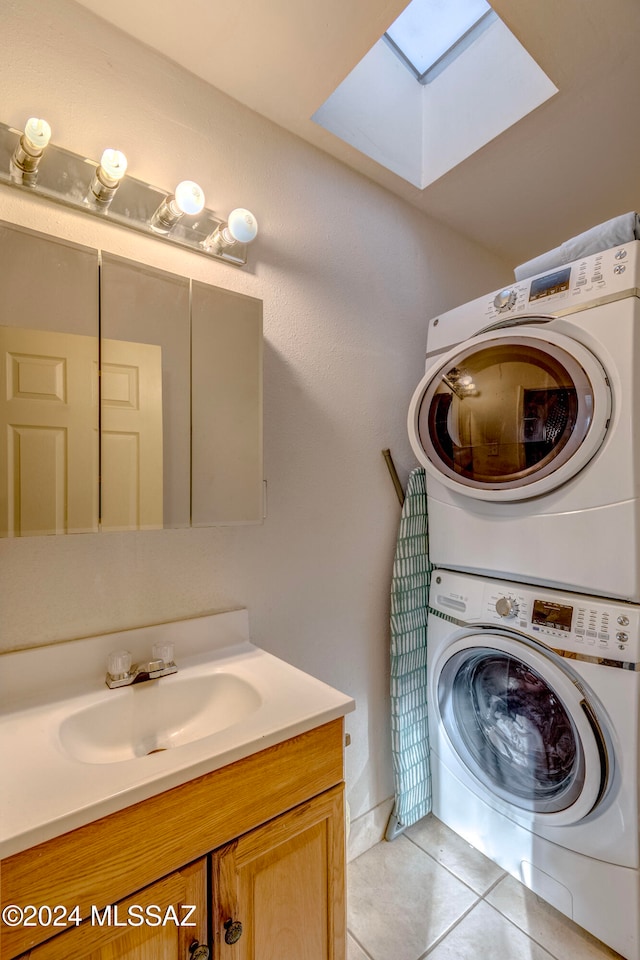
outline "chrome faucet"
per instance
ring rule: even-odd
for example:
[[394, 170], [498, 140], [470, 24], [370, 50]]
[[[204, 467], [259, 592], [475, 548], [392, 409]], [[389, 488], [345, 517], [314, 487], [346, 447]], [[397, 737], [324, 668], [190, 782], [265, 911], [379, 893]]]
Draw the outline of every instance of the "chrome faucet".
[[130, 652], [126, 650], [113, 651], [108, 655], [107, 664], [106, 684], [110, 688], [116, 688], [166, 676], [177, 672], [178, 669], [174, 661], [174, 644], [168, 640], [154, 643], [152, 650], [152, 659], [138, 664], [132, 664], [132, 657]]

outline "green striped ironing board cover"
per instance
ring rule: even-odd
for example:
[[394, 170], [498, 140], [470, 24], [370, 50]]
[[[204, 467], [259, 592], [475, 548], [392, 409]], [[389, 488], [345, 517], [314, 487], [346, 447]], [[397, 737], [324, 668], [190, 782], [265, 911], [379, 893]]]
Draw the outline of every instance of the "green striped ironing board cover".
[[418, 468], [411, 473], [408, 480], [400, 523], [391, 584], [391, 716], [392, 750], [395, 787], [395, 803], [393, 815], [400, 827], [410, 826], [431, 811], [431, 782], [429, 764], [429, 740], [427, 706], [427, 628], [428, 598], [431, 569], [428, 557], [427, 511], [424, 469]]

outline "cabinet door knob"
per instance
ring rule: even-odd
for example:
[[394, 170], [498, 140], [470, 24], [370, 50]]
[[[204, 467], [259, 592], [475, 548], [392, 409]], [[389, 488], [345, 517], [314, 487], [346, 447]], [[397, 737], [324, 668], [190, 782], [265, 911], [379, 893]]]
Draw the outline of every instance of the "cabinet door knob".
[[208, 946], [200, 943], [196, 940], [190, 945], [189, 950], [190, 956], [189, 960], [209, 960], [210, 956], [210, 951]]
[[242, 924], [240, 921], [229, 919], [224, 923], [225, 931], [224, 939], [226, 944], [231, 945], [237, 942], [241, 937], [243, 930]]

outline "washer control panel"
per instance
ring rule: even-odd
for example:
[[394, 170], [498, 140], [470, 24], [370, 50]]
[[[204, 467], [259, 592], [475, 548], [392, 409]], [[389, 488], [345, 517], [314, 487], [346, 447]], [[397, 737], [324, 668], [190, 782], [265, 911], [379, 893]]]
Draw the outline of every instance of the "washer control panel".
[[640, 663], [640, 606], [577, 594], [564, 593], [548, 588], [495, 580], [443, 570], [433, 570], [431, 582], [430, 606], [465, 623], [493, 624], [524, 633], [551, 648], [567, 653], [635, 664]]

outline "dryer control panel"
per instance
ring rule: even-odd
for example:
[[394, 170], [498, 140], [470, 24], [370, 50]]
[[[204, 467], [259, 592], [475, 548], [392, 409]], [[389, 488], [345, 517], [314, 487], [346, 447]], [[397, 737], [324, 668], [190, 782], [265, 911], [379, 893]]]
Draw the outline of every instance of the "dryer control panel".
[[477, 624], [501, 626], [524, 634], [569, 657], [580, 657], [631, 669], [640, 669], [640, 605], [623, 603], [579, 594], [565, 593], [548, 588], [490, 579], [438, 569], [431, 574], [430, 607], [465, 624]]
[[428, 327], [427, 355], [441, 351], [473, 336], [491, 324], [532, 316], [561, 316], [628, 296], [640, 296], [640, 241], [633, 241], [628, 244], [598, 253], [520, 281], [457, 308], [431, 320]]

